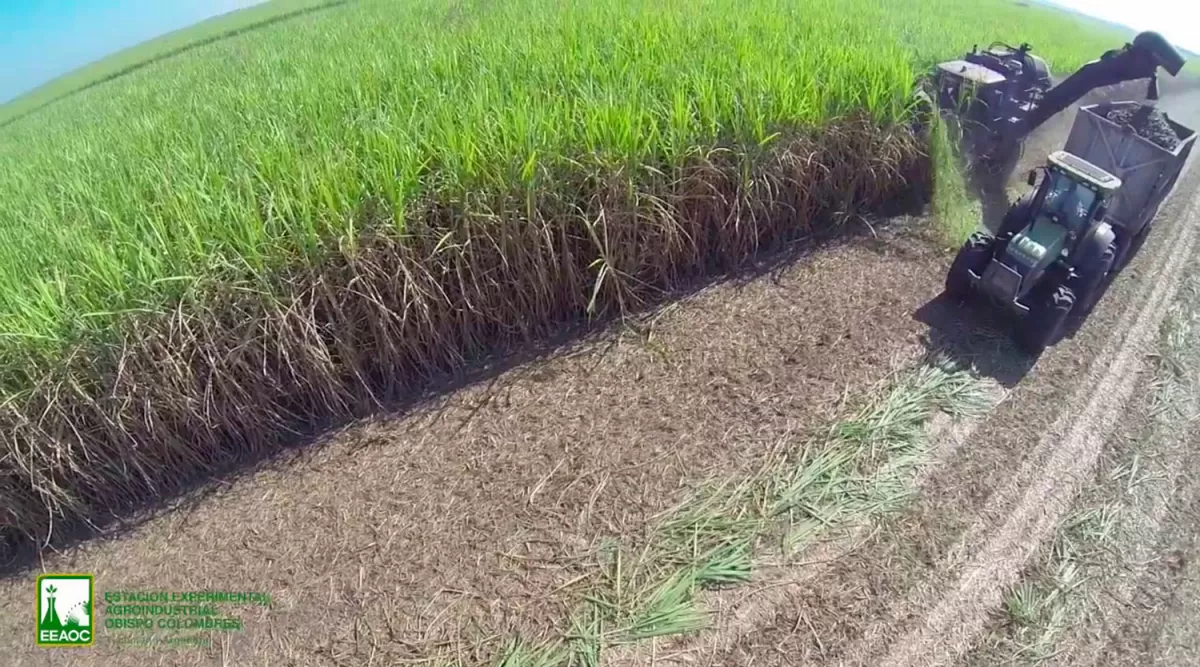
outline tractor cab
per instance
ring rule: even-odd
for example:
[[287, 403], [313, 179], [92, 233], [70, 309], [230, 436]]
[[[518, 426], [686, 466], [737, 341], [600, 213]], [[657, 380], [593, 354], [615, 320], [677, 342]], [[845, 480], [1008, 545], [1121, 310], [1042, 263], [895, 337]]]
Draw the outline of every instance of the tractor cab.
[[[1121, 179], [1069, 152], [1060, 150], [1048, 155], [1047, 166], [1043, 168], [1045, 177], [1035, 196], [1033, 212], [1053, 223], [1064, 227], [1072, 241], [1090, 228], [1092, 221], [1103, 218], [1103, 208], [1109, 197], [1121, 187]], [[1032, 186], [1037, 185], [1037, 169], [1030, 172], [1028, 183]]]
[[1103, 291], [1102, 285], [1114, 266], [1117, 243], [1113, 228], [1105, 219], [1108, 200], [1122, 187], [1122, 180], [1073, 153], [1059, 150], [1049, 156], [1045, 165], [1029, 172], [1028, 185], [1036, 188], [1012, 204], [995, 235], [978, 231], [961, 247], [946, 278], [946, 293], [962, 298], [974, 291], [1019, 317], [1018, 340], [1024, 348], [1037, 354], [1060, 334], [1069, 316], [1086, 317]]
[[[1028, 308], [1020, 301], [1061, 259], [1064, 267], [1070, 268], [1094, 235], [1097, 225], [1102, 225], [1107, 199], [1122, 186], [1120, 179], [1073, 154], [1060, 150], [1049, 155], [1046, 166], [1039, 169], [1045, 174], [1029, 205], [1007, 218], [1001, 231], [1001, 238], [1012, 235], [988, 264], [979, 279], [980, 287], [995, 299], [1011, 303], [1023, 312]], [[1036, 169], [1029, 173], [1029, 185], [1038, 185]]]

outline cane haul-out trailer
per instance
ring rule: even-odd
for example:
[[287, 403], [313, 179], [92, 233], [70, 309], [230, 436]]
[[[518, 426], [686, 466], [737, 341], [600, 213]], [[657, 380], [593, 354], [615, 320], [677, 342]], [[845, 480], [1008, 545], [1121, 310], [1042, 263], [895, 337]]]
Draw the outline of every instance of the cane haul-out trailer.
[[1121, 179], [1123, 184], [1108, 202], [1106, 221], [1118, 231], [1117, 270], [1123, 269], [1136, 254], [1149, 234], [1161, 205], [1173, 190], [1195, 143], [1195, 132], [1165, 115], [1161, 118], [1174, 136], [1165, 139], [1179, 142], [1171, 150], [1135, 132], [1130, 125], [1120, 125], [1107, 117], [1115, 112], [1127, 112], [1123, 115], [1149, 114], [1153, 108], [1134, 102], [1115, 102], [1085, 106], [1080, 109], [1065, 145], [1065, 150], [1084, 159]]

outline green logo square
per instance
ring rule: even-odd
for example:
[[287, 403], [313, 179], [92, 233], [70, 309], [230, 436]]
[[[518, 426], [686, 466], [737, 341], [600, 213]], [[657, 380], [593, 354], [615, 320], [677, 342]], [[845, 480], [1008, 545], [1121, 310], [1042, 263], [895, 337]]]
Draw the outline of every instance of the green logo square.
[[38, 577], [37, 582], [35, 610], [36, 614], [36, 642], [37, 646], [56, 647], [88, 646], [94, 642], [93, 603], [94, 582], [93, 575], [77, 574], [47, 574]]

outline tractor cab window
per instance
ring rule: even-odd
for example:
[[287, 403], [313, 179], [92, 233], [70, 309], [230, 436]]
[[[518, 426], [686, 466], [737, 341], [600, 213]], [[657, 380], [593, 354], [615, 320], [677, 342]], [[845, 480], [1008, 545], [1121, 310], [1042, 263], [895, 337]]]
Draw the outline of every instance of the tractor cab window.
[[1080, 226], [1086, 223], [1096, 198], [1096, 193], [1065, 173], [1057, 170], [1052, 170], [1051, 182], [1044, 203], [1043, 210], [1046, 214], [1057, 218], [1059, 222], [1073, 228]]

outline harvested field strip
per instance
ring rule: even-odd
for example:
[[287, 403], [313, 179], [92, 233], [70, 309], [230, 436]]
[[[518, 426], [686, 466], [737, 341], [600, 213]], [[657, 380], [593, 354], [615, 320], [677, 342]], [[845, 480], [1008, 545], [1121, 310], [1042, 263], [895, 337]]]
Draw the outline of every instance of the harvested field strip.
[[[1121, 616], [1128, 613], [1126, 605], [1137, 604], [1135, 616], [1148, 615], [1153, 607], [1134, 597], [1142, 579], [1158, 560], [1174, 556], [1158, 552], [1170, 513], [1193, 500], [1187, 494], [1190, 451], [1200, 420], [1200, 264], [1194, 263], [1184, 280], [1178, 299], [1163, 322], [1144, 397], [1140, 401], [1148, 423], [1136, 427], [1107, 454], [1092, 486], [1083, 493], [1073, 513], [1006, 595], [1004, 615], [980, 645], [968, 655], [967, 665], [1055, 662], [1059, 664], [1103, 664], [1114, 658], [1109, 640], [1128, 650], [1138, 643], [1134, 632], [1122, 638]], [[1146, 655], [1129, 656], [1131, 662], [1145, 662]]]
[[[630, 651], [646, 640], [687, 635], [707, 629], [709, 620], [702, 603], [704, 591], [747, 583], [758, 567], [795, 565], [797, 556], [820, 539], [902, 507], [912, 491], [913, 472], [924, 461], [929, 447], [927, 428], [935, 414], [948, 413], [953, 419], [979, 415], [989, 404], [982, 380], [939, 359], [889, 378], [886, 390], [849, 418], [831, 425], [827, 433], [806, 443], [786, 443], [755, 475], [742, 479], [719, 478], [700, 485], [696, 493], [651, 524], [641, 539], [624, 543], [614, 541], [601, 546], [598, 565], [578, 577], [578, 609], [557, 638], [520, 638], [505, 640], [492, 662], [496, 665], [611, 665], [613, 651]], [[435, 663], [472, 664], [458, 656], [430, 656]]]
[[[642, 536], [646, 525], [682, 499], [693, 483], [717, 475], [752, 476], [781, 442], [803, 441], [850, 411], [844, 397], [862, 397], [891, 373], [921, 357], [926, 329], [910, 314], [938, 289], [943, 254], [904, 231], [921, 229], [917, 219], [900, 219], [866, 224], [853, 225], [855, 237], [773, 258], [749, 275], [712, 283], [620, 326], [513, 359], [454, 389], [324, 434], [317, 446], [294, 449], [253, 471], [224, 477], [149, 518], [57, 554], [46, 553], [36, 569], [95, 571], [100, 591], [145, 587], [187, 590], [255, 587], [271, 591], [275, 603], [265, 614], [244, 618], [247, 629], [226, 646], [163, 658], [182, 667], [226, 659], [240, 665], [402, 664], [455, 640], [461, 628], [488, 627], [504, 636], [543, 637], [572, 612], [567, 589], [554, 593], [596, 559], [593, 539], [615, 535]], [[35, 569], [1, 577], [0, 616], [11, 620], [0, 633], [20, 637]], [[85, 662], [109, 665], [125, 661], [117, 632], [107, 632]], [[377, 609], [390, 613], [391, 626], [369, 622]], [[882, 285], [869, 279], [886, 271], [891, 279]], [[705, 598], [715, 625], [721, 611]], [[30, 661], [41, 655], [29, 644]]]
[[[1040, 30], [1056, 65], [1087, 59], [1108, 40], [1081, 40], [1054, 52], [1050, 35], [1074, 22], [996, 1], [987, 14], [952, 3], [755, 2], [550, 4], [539, 0], [466, 4], [427, 0], [403, 5], [364, 0], [208, 45], [93, 88], [6, 127], [0, 140], [0, 440], [0, 539], [5, 545], [40, 540], [138, 503], [173, 493], [200, 475], [269, 453], [294, 432], [361, 412], [422, 388], [429, 378], [583, 320], [628, 311], [701, 275], [728, 270], [775, 242], [805, 238], [910, 195], [922, 200], [930, 183], [925, 137], [913, 133], [910, 94], [915, 72], [952, 33], [964, 49], [974, 37]], [[929, 21], [897, 25], [888, 15], [919, 9]]]

